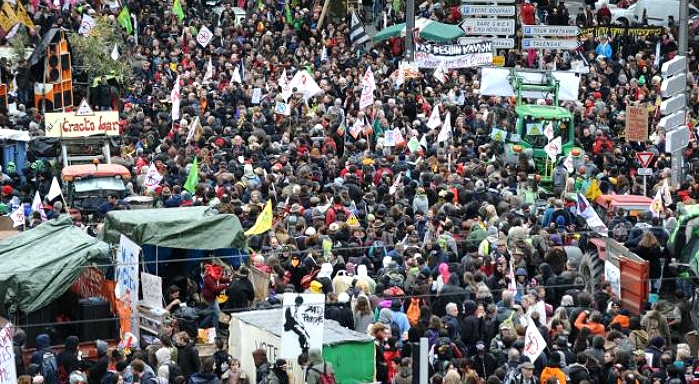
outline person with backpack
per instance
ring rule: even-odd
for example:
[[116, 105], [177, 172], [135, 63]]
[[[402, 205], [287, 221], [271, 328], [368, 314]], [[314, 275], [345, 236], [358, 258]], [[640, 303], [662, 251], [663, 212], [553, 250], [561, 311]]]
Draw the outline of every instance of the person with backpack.
[[182, 376], [188, 378], [194, 373], [199, 371], [201, 367], [201, 362], [197, 348], [187, 332], [180, 332], [176, 335], [175, 344], [177, 348], [177, 364], [182, 370]]
[[652, 340], [657, 337], [662, 337], [666, 346], [671, 342], [671, 335], [667, 319], [659, 310], [659, 305], [657, 302], [652, 304], [651, 308], [641, 320], [641, 326], [647, 331], [649, 340]]
[[317, 348], [311, 348], [309, 351], [309, 365], [307, 369], [306, 380], [306, 384], [336, 384], [336, 381], [332, 364], [323, 359], [321, 350]]
[[252, 351], [252, 355], [256, 370], [256, 384], [260, 384], [266, 382], [271, 369], [268, 360], [266, 350], [261, 348], [259, 348]]
[[[400, 300], [394, 298], [391, 304], [390, 309], [391, 313], [391, 317], [388, 324], [391, 328], [392, 336], [396, 336], [399, 347], [403, 345], [403, 335], [407, 333], [410, 328], [410, 324], [406, 314], [401, 311], [402, 304]], [[392, 334], [395, 330], [398, 334]]]
[[56, 355], [50, 346], [50, 336], [47, 334], [39, 334], [36, 338], [37, 349], [33, 354], [29, 363], [39, 365], [41, 374], [44, 378], [44, 384], [58, 384], [58, 364]]

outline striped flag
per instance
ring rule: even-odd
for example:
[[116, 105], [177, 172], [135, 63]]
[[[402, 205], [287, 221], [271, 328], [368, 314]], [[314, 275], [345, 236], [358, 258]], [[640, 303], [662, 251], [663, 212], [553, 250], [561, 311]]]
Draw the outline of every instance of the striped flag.
[[353, 12], [352, 14], [350, 36], [350, 43], [352, 46], [366, 43], [370, 40], [365, 30], [364, 26], [355, 13]]

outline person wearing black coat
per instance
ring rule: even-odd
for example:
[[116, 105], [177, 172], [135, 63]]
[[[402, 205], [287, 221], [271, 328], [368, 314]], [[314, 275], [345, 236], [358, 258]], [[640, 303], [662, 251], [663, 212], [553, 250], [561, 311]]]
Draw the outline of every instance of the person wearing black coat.
[[484, 321], [483, 316], [477, 316], [476, 312], [477, 304], [472, 300], [466, 300], [464, 303], [464, 316], [460, 323], [460, 327], [459, 331], [463, 343], [467, 348], [469, 353], [475, 353], [476, 345], [478, 341], [483, 339], [483, 325]]
[[233, 309], [241, 309], [248, 308], [254, 299], [255, 295], [255, 291], [252, 282], [248, 279], [249, 271], [248, 267], [241, 267], [236, 277], [231, 282], [226, 290], [226, 294], [228, 297], [226, 308]]
[[195, 373], [200, 371], [201, 367], [201, 362], [198, 351], [195, 346], [193, 341], [191, 341], [190, 336], [185, 332], [180, 332], [176, 334], [176, 345], [178, 350], [177, 357], [177, 365], [181, 368], [183, 376], [188, 379]]
[[467, 297], [467, 291], [458, 284], [460, 284], [458, 275], [455, 273], [450, 273], [447, 284], [443, 286], [432, 306], [432, 311], [435, 316], [442, 317], [446, 316], [446, 305], [451, 302], [458, 303], [464, 302]]
[[[336, 321], [342, 326], [349, 329], [354, 329], [354, 317], [352, 311], [348, 302], [349, 298], [346, 293], [341, 293], [339, 300], [341, 298], [345, 301], [333, 302], [326, 302], [324, 317], [327, 319], [331, 319]], [[342, 298], [346, 296], [346, 299]]]
[[69, 374], [74, 371], [81, 369], [81, 363], [78, 357], [78, 350], [79, 340], [77, 336], [68, 336], [65, 341], [65, 349], [57, 355], [56, 360], [59, 371], [61, 367]]
[[473, 358], [474, 368], [480, 377], [489, 377], [494, 374], [495, 370], [498, 368], [498, 364], [497, 360], [494, 355], [487, 351], [485, 343], [482, 341], [478, 341], [476, 344], [476, 349], [477, 353]]
[[568, 369], [569, 384], [579, 384], [583, 381], [590, 381], [590, 373], [587, 366], [588, 359], [586, 353], [577, 353], [577, 359], [575, 363], [569, 364]]
[[214, 372], [214, 361], [212, 357], [206, 357], [203, 362], [201, 370], [191, 375], [189, 382], [193, 384], [221, 384], [221, 380]]

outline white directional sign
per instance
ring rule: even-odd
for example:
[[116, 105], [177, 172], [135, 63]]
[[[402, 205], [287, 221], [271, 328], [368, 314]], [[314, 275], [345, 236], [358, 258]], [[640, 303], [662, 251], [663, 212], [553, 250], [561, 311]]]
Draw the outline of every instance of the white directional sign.
[[685, 56], [677, 56], [670, 60], [664, 63], [661, 68], [661, 72], [663, 76], [667, 77], [679, 74], [685, 72], [687, 68], [687, 61]]
[[515, 16], [515, 6], [511, 5], [498, 6], [488, 5], [462, 5], [459, 9], [461, 14], [464, 16]]
[[572, 50], [578, 48], [579, 44], [578, 40], [568, 39], [549, 39], [527, 38], [523, 38], [522, 41], [522, 49], [553, 49]]
[[475, 35], [513, 35], [514, 31], [515, 23], [514, 19], [479, 19], [473, 18], [471, 19], [464, 19], [460, 26], [464, 30], [466, 34]]
[[504, 38], [486, 37], [482, 38], [470, 37], [462, 37], [458, 39], [458, 43], [464, 45], [475, 43], [486, 42], [491, 42], [493, 48], [498, 49], [505, 49], [514, 48], [515, 42], [513, 38]]
[[654, 173], [653, 172], [652, 168], [638, 168], [637, 170], [637, 174], [641, 176], [650, 176]]
[[576, 36], [582, 31], [576, 26], [544, 26], [546, 25], [537, 26], [533, 25], [529, 26], [525, 25], [526, 26], [522, 26], [523, 34], [530, 36]]
[[687, 86], [687, 82], [686, 75], [682, 73], [663, 80], [660, 89], [662, 97], [670, 97], [685, 91]]
[[666, 153], [672, 153], [684, 149], [688, 146], [689, 142], [690, 134], [689, 130], [687, 126], [682, 126], [677, 129], [666, 133]]
[[667, 116], [662, 117], [658, 123], [657, 126], [664, 129], [668, 131], [672, 130], [681, 125], [685, 124], [686, 120], [686, 110], [682, 109], [675, 112]]
[[499, 3], [506, 3], [512, 4], [510, 3], [515, 3], [515, 0], [461, 0], [463, 6], [467, 3]]
[[680, 93], [661, 102], [660, 107], [660, 111], [662, 115], [668, 115], [673, 113], [687, 106], [686, 101], [686, 93]]

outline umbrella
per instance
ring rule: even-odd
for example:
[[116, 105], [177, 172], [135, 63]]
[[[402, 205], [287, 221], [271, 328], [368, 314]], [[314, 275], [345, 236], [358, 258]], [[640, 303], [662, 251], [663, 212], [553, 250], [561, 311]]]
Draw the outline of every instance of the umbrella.
[[[464, 31], [457, 25], [441, 23], [424, 18], [418, 17], [415, 21], [415, 27], [419, 29], [421, 38], [437, 42], [444, 42], [455, 39], [464, 35]], [[395, 36], [405, 36], [406, 32], [406, 24], [402, 23], [388, 27], [377, 33], [372, 39], [377, 42], [385, 40]]]

